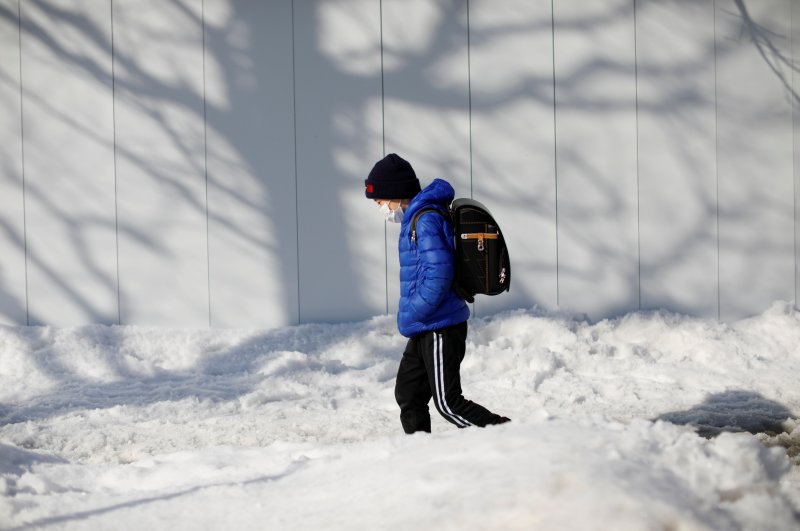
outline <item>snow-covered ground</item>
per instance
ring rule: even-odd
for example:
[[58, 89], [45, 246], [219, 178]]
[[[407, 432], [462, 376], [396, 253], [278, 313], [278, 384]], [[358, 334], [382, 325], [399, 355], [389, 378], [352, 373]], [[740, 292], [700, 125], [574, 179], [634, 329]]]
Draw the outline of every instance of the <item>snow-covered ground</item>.
[[800, 529], [800, 314], [788, 303], [777, 303], [761, 316], [729, 324], [660, 312], [637, 313], [591, 325], [576, 317], [525, 310], [471, 320], [468, 352], [462, 370], [464, 395], [514, 419], [509, 425], [458, 431], [434, 413], [433, 434], [402, 435], [393, 394], [394, 375], [404, 344], [390, 315], [352, 324], [314, 324], [271, 330], [171, 330], [134, 327], [24, 328], [0, 327], [0, 528], [7, 529], [498, 529], [591, 530]]

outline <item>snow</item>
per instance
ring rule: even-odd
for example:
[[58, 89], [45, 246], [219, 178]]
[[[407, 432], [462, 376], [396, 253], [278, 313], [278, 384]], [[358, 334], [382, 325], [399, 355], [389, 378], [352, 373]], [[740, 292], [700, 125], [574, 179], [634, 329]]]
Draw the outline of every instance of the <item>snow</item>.
[[304, 325], [270, 330], [183, 330], [134, 327], [0, 327], [0, 529], [409, 529], [559, 529], [568, 530], [715, 529], [800, 530], [800, 387], [800, 314], [791, 303], [777, 302], [763, 315], [728, 324], [664, 312], [641, 312], [592, 324], [578, 316], [527, 309], [472, 320], [461, 380], [467, 397], [513, 419], [513, 423], [481, 429], [457, 430], [433, 412], [433, 434], [402, 435], [393, 394], [394, 376], [405, 341], [396, 331], [393, 315], [356, 323]]

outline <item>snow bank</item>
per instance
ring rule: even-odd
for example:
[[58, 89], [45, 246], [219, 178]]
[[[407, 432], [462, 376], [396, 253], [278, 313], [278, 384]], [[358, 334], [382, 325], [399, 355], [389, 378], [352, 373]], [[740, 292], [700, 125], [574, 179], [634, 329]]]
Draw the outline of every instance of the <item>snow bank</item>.
[[800, 316], [788, 303], [777, 303], [761, 316], [730, 324], [660, 312], [640, 313], [592, 324], [572, 316], [522, 310], [470, 321], [468, 352], [461, 372], [466, 396], [514, 419], [513, 424], [481, 430], [458, 431], [435, 415], [432, 435], [401, 436], [392, 382], [405, 341], [396, 333], [392, 315], [342, 325], [305, 325], [274, 330], [171, 330], [130, 327], [0, 328], [0, 528], [28, 525], [62, 529], [204, 528], [285, 529], [407, 528], [418, 524], [446, 529], [797, 529], [800, 492], [799, 422]]

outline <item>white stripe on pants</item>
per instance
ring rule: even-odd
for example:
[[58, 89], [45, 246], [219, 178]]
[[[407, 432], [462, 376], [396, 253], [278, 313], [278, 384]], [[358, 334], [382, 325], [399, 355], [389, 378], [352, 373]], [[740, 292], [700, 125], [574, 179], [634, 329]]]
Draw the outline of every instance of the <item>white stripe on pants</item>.
[[440, 413], [444, 416], [449, 417], [453, 423], [460, 427], [472, 426], [472, 424], [452, 411], [446, 401], [444, 385], [444, 358], [441, 346], [442, 335], [435, 332], [436, 344], [434, 350], [435, 394], [434, 398], [439, 407]]

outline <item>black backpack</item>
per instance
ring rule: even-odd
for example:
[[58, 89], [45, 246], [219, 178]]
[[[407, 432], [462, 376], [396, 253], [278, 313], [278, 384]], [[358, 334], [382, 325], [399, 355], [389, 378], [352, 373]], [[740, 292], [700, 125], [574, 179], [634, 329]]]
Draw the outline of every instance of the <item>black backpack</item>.
[[450, 218], [454, 227], [455, 249], [455, 270], [454, 291], [463, 299], [472, 303], [476, 294], [496, 295], [509, 290], [511, 277], [509, 253], [503, 236], [498, 225], [486, 207], [475, 199], [461, 198], [453, 201], [447, 213], [435, 208], [423, 208], [415, 214], [411, 224], [411, 240], [416, 241], [416, 225], [420, 216], [427, 212], [437, 212]]

